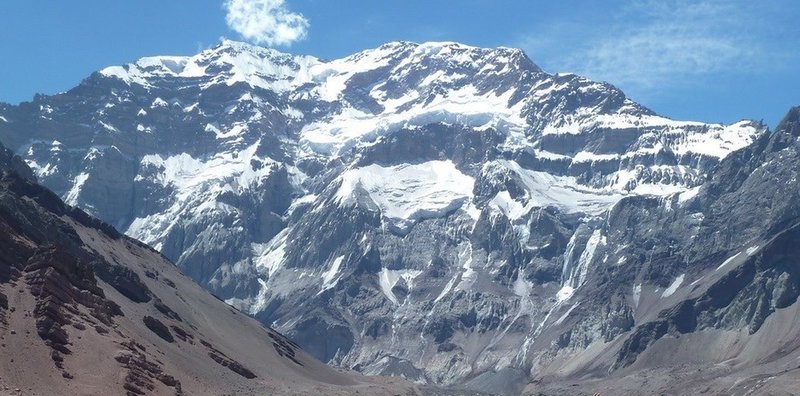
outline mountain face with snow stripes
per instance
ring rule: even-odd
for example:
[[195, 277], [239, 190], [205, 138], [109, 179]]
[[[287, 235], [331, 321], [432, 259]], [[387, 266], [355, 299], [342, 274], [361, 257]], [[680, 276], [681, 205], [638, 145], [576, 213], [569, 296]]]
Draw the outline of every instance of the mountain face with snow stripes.
[[[763, 124], [749, 121], [726, 125], [669, 120], [632, 101], [615, 87], [574, 75], [545, 73], [520, 50], [476, 48], [456, 43], [393, 42], [334, 61], [294, 55], [226, 40], [216, 47], [188, 57], [152, 57], [98, 71], [68, 92], [12, 106], [0, 104], [0, 140], [21, 156], [42, 182], [61, 197], [159, 250], [186, 274], [233, 305], [285, 333], [318, 358], [370, 374], [400, 375], [417, 381], [482, 389], [500, 385], [512, 393], [522, 390], [530, 379], [571, 377], [593, 372], [624, 372], [649, 350], [625, 342], [714, 277], [703, 273], [742, 243], [734, 267], [762, 249], [767, 229], [774, 231], [780, 217], [763, 219], [748, 233], [733, 234], [736, 222], [754, 218], [751, 212], [735, 218], [718, 209], [717, 200], [746, 184], [724, 191], [730, 179], [751, 177], [724, 171], [743, 161], [742, 153], [774, 138]], [[666, 333], [650, 338], [658, 346]]]

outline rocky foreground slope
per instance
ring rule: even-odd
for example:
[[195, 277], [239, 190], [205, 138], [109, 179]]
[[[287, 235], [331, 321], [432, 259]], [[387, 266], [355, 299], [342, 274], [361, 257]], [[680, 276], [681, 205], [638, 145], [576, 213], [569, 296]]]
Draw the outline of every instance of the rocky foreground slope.
[[[669, 120], [636, 103], [612, 86], [569, 74], [546, 74], [519, 50], [477, 48], [454, 43], [391, 43], [338, 60], [320, 60], [228, 41], [190, 57], [153, 57], [96, 72], [71, 91], [14, 106], [0, 104], [0, 139], [18, 152], [40, 180], [63, 198], [156, 248], [196, 281], [239, 308], [278, 329], [321, 360], [372, 374], [400, 375], [416, 381], [506, 393], [568, 390], [573, 383], [635, 393], [643, 385], [670, 388], [671, 368], [688, 381], [691, 369], [722, 365], [698, 384], [737, 373], [753, 379], [747, 387], [782, 382], [746, 372], [767, 362], [787, 362], [797, 356], [787, 327], [795, 306], [793, 265], [782, 265], [771, 250], [793, 235], [796, 170], [794, 110], [775, 134], [756, 121], [722, 125]], [[738, 384], [723, 379], [710, 385], [716, 393]]]
[[0, 393], [19, 395], [87, 394], [170, 395], [233, 394], [416, 394], [417, 390], [399, 380], [371, 379], [334, 370], [308, 355], [293, 342], [220, 301], [179, 273], [176, 267], [146, 245], [121, 235], [110, 226], [62, 203], [56, 195], [35, 183], [21, 162], [0, 146], [0, 351]]

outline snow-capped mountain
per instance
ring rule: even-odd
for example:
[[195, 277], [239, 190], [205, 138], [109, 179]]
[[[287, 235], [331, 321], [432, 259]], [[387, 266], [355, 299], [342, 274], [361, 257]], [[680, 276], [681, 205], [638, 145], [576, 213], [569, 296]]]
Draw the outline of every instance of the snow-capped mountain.
[[371, 378], [331, 368], [314, 359], [287, 338], [220, 301], [179, 272], [175, 266], [148, 246], [122, 235], [112, 227], [75, 208], [67, 206], [52, 192], [36, 183], [31, 172], [20, 159], [0, 144], [0, 340], [4, 358], [0, 366], [0, 386], [6, 395], [197, 395], [241, 393], [252, 394], [306, 394], [318, 392], [326, 395], [379, 394], [419, 394], [415, 386], [399, 379]]
[[[150, 57], [94, 73], [76, 88], [16, 106], [0, 105], [0, 139], [24, 158], [41, 181], [69, 202], [147, 243], [177, 263], [180, 269], [229, 303], [288, 334], [316, 357], [370, 374], [401, 375], [422, 382], [519, 392], [529, 380], [623, 369], [643, 351], [631, 347], [624, 340], [689, 294], [689, 284], [707, 268], [707, 256], [722, 255], [734, 249], [729, 239], [746, 239], [707, 221], [715, 176], [733, 153], [769, 139], [765, 125], [747, 120], [731, 125], [671, 121], [632, 101], [613, 86], [570, 74], [550, 74], [537, 67], [521, 50], [476, 48], [456, 43], [391, 43], [335, 61], [288, 54], [231, 41], [189, 57]], [[706, 251], [690, 253], [692, 237], [713, 228]], [[610, 359], [613, 353], [636, 349], [636, 354]]]

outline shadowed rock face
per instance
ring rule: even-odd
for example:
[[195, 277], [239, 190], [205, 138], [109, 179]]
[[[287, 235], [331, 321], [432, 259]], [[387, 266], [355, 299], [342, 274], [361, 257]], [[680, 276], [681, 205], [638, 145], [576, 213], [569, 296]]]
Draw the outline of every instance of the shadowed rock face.
[[33, 172], [20, 157], [14, 155], [13, 152], [3, 146], [0, 150], [0, 168], [5, 172], [11, 172], [26, 180], [35, 180]]
[[113, 228], [62, 202], [55, 194], [36, 184], [24, 170], [25, 165], [0, 146], [0, 340], [4, 358], [0, 365], [0, 385], [7, 389], [23, 388], [30, 394], [81, 394], [88, 391], [106, 394], [195, 394], [220, 393], [233, 389], [244, 389], [256, 394], [307, 393], [311, 388], [334, 394], [349, 394], [352, 386], [374, 394], [413, 391], [412, 387], [398, 382], [362, 381], [348, 374], [336, 372], [308, 356], [295, 344], [216, 299], [179, 273], [174, 266], [146, 245], [117, 233]]
[[[697, 297], [685, 300], [673, 307], [660, 312], [657, 319], [639, 326], [627, 337], [614, 364], [615, 367], [626, 366], [634, 363], [639, 353], [663, 337], [669, 335], [675, 336], [710, 329], [746, 330], [749, 335], [756, 333], [771, 314], [795, 304], [800, 293], [800, 282], [796, 258], [800, 252], [800, 228], [795, 224], [772, 239], [756, 254], [752, 255], [742, 264], [728, 272], [702, 294]], [[769, 346], [773, 349], [781, 345]], [[769, 351], [768, 347], [761, 353]]]
[[[475, 48], [452, 43], [394, 43], [331, 62], [226, 41], [217, 48], [186, 58], [152, 58], [95, 73], [70, 92], [0, 109], [0, 137], [30, 164], [41, 181], [67, 200], [153, 246], [214, 294], [284, 333], [319, 358], [370, 374], [401, 375], [421, 381], [512, 393], [521, 392], [529, 380], [558, 383], [561, 378], [622, 375], [657, 361], [653, 354], [676, 337], [746, 326], [755, 338], [773, 315], [794, 306], [792, 274], [751, 263], [772, 238], [790, 229], [796, 216], [796, 109], [772, 135], [759, 123], [743, 122], [728, 126], [668, 120], [633, 102], [615, 87], [571, 75], [544, 73], [519, 50]], [[123, 295], [138, 288], [135, 278], [109, 273]], [[704, 365], [735, 358], [718, 352]], [[139, 276], [145, 283], [157, 277]]]

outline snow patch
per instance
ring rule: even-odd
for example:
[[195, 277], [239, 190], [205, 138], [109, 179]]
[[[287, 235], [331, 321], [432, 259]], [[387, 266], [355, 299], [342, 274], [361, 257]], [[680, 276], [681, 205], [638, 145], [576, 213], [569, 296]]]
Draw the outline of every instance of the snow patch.
[[289, 228], [285, 228], [266, 244], [253, 244], [254, 257], [256, 257], [255, 268], [265, 268], [269, 276], [275, 274], [278, 270], [282, 268], [285, 261], [285, 252]]
[[560, 325], [572, 312], [572, 311], [580, 305], [580, 303], [576, 303], [571, 306], [570, 307], [566, 312], [553, 323], [553, 325]]
[[511, 219], [515, 219], [527, 213], [534, 207], [541, 207], [554, 206], [567, 213], [575, 213], [600, 214], [608, 209], [625, 196], [621, 191], [609, 189], [597, 189], [584, 186], [578, 183], [574, 177], [564, 176], [556, 176], [545, 172], [529, 170], [522, 167], [514, 161], [502, 160], [485, 164], [483, 173], [503, 173], [506, 169], [518, 174], [526, 189], [526, 195], [521, 202], [512, 199], [507, 192], [501, 192], [491, 201], [491, 205], [504, 213]]
[[[515, 131], [521, 135], [528, 123], [521, 115], [523, 101], [510, 108], [509, 101], [516, 91], [512, 88], [504, 92], [483, 92], [473, 85], [454, 86], [446, 91], [434, 90], [430, 92], [430, 100], [420, 101], [420, 92], [410, 91], [402, 96], [385, 101], [383, 110], [379, 113], [370, 113], [347, 106], [338, 113], [330, 115], [324, 119], [304, 126], [301, 132], [301, 144], [313, 152], [329, 154], [335, 154], [360, 143], [373, 141], [396, 130], [440, 123], [467, 126], [479, 129], [495, 128], [511, 132]], [[334, 89], [330, 88], [331, 83], [329, 80], [322, 91], [321, 98], [335, 100], [327, 92], [341, 92], [344, 88], [343, 82]]]
[[[693, 153], [722, 158], [732, 152], [751, 144], [759, 134], [759, 130], [749, 121], [742, 121], [731, 125], [711, 124], [705, 124], [697, 122], [677, 121], [660, 116], [621, 112], [608, 114], [579, 114], [566, 116], [546, 126], [543, 130], [543, 135], [554, 134], [579, 134], [598, 128], [602, 129], [621, 130], [636, 128], [644, 128], [658, 131], [665, 138], [666, 148], [678, 155]], [[653, 147], [651, 151], [658, 151], [659, 147]], [[548, 91], [542, 90], [540, 95]], [[640, 148], [640, 152], [647, 151]]]
[[336, 277], [340, 270], [343, 261], [346, 256], [342, 255], [334, 259], [328, 270], [322, 273], [321, 278], [322, 276], [323, 283], [321, 291], [329, 289], [336, 285], [339, 279], [340, 278]]
[[591, 152], [585, 151], [577, 152], [572, 159], [573, 161], [578, 163], [600, 161], [604, 161], [615, 160], [620, 158], [620, 154], [596, 154]]
[[409, 291], [413, 288], [414, 279], [420, 275], [423, 272], [419, 270], [410, 270], [406, 269], [402, 270], [390, 270], [384, 267], [378, 275], [380, 288], [383, 293], [393, 304], [398, 305], [399, 303], [395, 295], [392, 290], [400, 279], [404, 279]]
[[473, 251], [471, 244], [468, 244], [466, 249], [462, 250], [458, 257], [458, 261], [463, 263], [461, 276], [458, 284], [455, 290], [470, 290], [477, 279], [477, 274], [473, 267], [473, 259], [472, 255]]
[[[240, 151], [219, 153], [212, 156], [196, 158], [186, 153], [177, 154], [165, 158], [158, 154], [151, 154], [143, 156], [140, 163], [143, 174], [137, 175], [136, 180], [147, 178], [153, 182], [173, 190], [171, 204], [165, 211], [133, 219], [125, 233], [146, 243], [153, 244], [156, 249], [160, 249], [159, 241], [163, 241], [173, 226], [179, 223], [182, 218], [200, 218], [235, 213], [238, 209], [218, 200], [219, 196], [227, 192], [239, 193], [257, 187], [275, 171], [276, 166], [273, 160], [257, 157], [256, 152], [260, 143], [256, 142]], [[253, 166], [258, 162], [261, 166]]]
[[400, 228], [405, 229], [422, 219], [441, 217], [460, 207], [472, 198], [474, 179], [460, 172], [450, 160], [446, 161], [433, 161], [416, 164], [407, 164], [385, 167], [373, 164], [366, 167], [347, 170], [341, 177], [341, 184], [336, 194], [339, 203], [348, 202], [359, 187], [364, 189], [380, 209], [382, 214]]
[[678, 202], [681, 204], [685, 203], [694, 198], [698, 193], [700, 189], [700, 186], [697, 186], [680, 193], [678, 196]]
[[732, 256], [727, 259], [721, 264], [716, 268], [716, 270], [720, 270], [742, 254], [741, 252], [738, 253]]
[[531, 292], [532, 286], [530, 282], [526, 281], [520, 271], [520, 273], [515, 280], [513, 284], [513, 290], [516, 295], [524, 299], [529, 298]]
[[66, 203], [73, 206], [77, 205], [79, 196], [83, 186], [89, 177], [89, 173], [83, 172], [76, 176], [73, 180], [71, 189], [67, 193], [64, 200]]
[[518, 220], [529, 212], [531, 208], [513, 199], [508, 191], [501, 191], [496, 194], [494, 198], [490, 202], [490, 206], [499, 209], [510, 221]]
[[435, 298], [434, 303], [437, 303], [447, 295], [452, 289], [457, 279], [457, 275], [453, 277], [452, 277], [445, 286], [437, 297]]
[[575, 290], [572, 286], [566, 285], [565, 285], [557, 292], [556, 296], [557, 302], [560, 303], [569, 299], [573, 295]]
[[577, 233], [573, 235], [568, 243], [563, 257], [562, 278], [562, 286], [556, 295], [557, 303], [559, 304], [572, 297], [575, 291], [586, 282], [589, 270], [589, 266], [594, 258], [599, 245], [606, 245], [606, 239], [601, 230], [599, 229], [593, 231], [591, 236], [589, 237], [583, 250], [576, 262], [574, 259], [576, 244]]
[[684, 280], [686, 274], [682, 274], [677, 277], [674, 280], [663, 292], [662, 294], [662, 298], [665, 298], [670, 296], [680, 287]]

